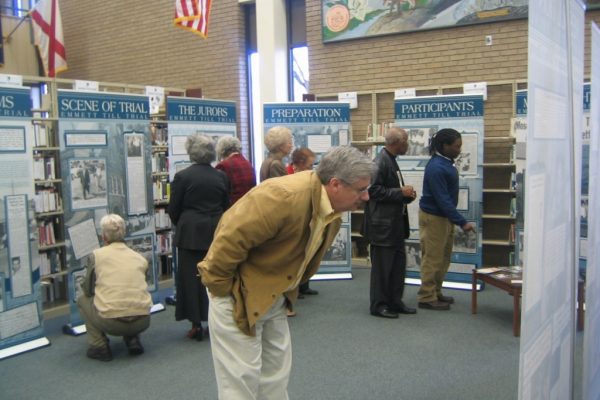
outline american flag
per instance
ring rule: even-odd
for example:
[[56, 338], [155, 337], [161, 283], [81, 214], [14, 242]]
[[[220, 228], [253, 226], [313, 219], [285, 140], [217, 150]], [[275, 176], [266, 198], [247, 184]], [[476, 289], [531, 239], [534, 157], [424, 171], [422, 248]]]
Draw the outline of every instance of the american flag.
[[208, 28], [211, 0], [175, 0], [175, 15], [174, 24], [179, 27], [195, 33], [205, 38], [208, 36]]
[[30, 12], [30, 16], [33, 22], [32, 26], [34, 35], [34, 42], [37, 47], [44, 66], [45, 72], [48, 77], [55, 77], [57, 73], [67, 70], [66, 51], [64, 45], [62, 24], [60, 14], [58, 0], [40, 0]]

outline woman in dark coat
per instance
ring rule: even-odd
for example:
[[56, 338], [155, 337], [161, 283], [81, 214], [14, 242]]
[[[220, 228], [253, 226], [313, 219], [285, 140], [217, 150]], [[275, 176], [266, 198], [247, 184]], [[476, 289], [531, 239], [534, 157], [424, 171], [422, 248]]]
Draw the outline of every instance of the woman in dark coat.
[[190, 158], [192, 165], [176, 174], [171, 185], [171, 194], [168, 210], [169, 215], [175, 227], [175, 235], [174, 242], [178, 249], [176, 277], [176, 305], [175, 316], [177, 321], [185, 319], [191, 321], [192, 327], [186, 335], [201, 341], [204, 333], [201, 321], [208, 321], [208, 299], [206, 291], [198, 276], [197, 264], [204, 258], [213, 239], [214, 232], [223, 212], [229, 207], [229, 182], [225, 174], [211, 166], [211, 162], [215, 160], [216, 154], [213, 140], [205, 135], [195, 134], [188, 137], [185, 146]]

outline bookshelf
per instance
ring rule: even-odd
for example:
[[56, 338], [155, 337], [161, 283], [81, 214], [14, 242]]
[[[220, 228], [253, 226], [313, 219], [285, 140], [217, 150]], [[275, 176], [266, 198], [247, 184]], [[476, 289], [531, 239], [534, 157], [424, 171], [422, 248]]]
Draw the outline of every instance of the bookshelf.
[[33, 148], [33, 171], [35, 191], [34, 199], [38, 241], [38, 249], [40, 260], [40, 272], [43, 312], [59, 306], [66, 306], [68, 302], [68, 285], [65, 248], [62, 185], [62, 178], [60, 174], [60, 150], [58, 146], [57, 129], [57, 119], [49, 117], [50, 111], [35, 108], [32, 112], [32, 123], [34, 131], [35, 146]]
[[156, 247], [155, 251], [158, 262], [158, 276], [159, 284], [164, 283], [172, 278], [173, 267], [172, 246], [172, 225], [167, 210], [170, 192], [169, 171], [168, 136], [168, 123], [165, 119], [165, 114], [154, 114], [151, 118], [150, 125], [150, 129], [152, 137], [152, 173], [153, 195], [155, 214], [155, 219]]
[[515, 165], [513, 161], [513, 154], [515, 139], [511, 136], [504, 136], [500, 137], [484, 137], [485, 150], [483, 199], [483, 213], [482, 218], [484, 226], [482, 243], [483, 249], [483, 266], [510, 265], [514, 253], [515, 237], [515, 226], [516, 218], [513, 205], [516, 194], [515, 183]]

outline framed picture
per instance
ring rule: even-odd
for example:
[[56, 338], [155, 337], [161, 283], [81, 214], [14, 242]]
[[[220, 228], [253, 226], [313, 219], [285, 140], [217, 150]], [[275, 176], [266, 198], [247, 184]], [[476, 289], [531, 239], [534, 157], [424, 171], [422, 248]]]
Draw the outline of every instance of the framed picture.
[[403, 156], [410, 156], [423, 157], [430, 158], [429, 145], [431, 137], [435, 134], [437, 130], [437, 126], [427, 126], [425, 127], [416, 127], [404, 128], [407, 132], [408, 136], [408, 148], [407, 153]]
[[106, 162], [105, 158], [76, 158], [68, 160], [69, 171], [68, 184], [70, 188], [71, 209], [75, 210], [102, 207], [107, 207], [107, 189]]
[[0, 126], [0, 153], [26, 153], [26, 139], [25, 128], [21, 126]]
[[64, 134], [65, 138], [65, 147], [107, 147], [108, 138], [108, 132], [105, 130], [92, 130], [88, 131], [80, 130], [75, 131], [69, 130], [65, 130]]

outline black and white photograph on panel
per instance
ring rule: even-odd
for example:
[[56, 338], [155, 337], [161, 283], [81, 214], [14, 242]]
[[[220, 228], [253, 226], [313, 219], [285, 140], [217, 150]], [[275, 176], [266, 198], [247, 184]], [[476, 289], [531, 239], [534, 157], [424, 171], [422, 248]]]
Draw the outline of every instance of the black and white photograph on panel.
[[73, 159], [69, 160], [70, 177], [70, 193], [72, 209], [83, 209], [101, 207], [107, 207], [106, 160], [103, 158], [88, 158], [86, 159]]
[[[473, 254], [477, 253], [477, 233], [471, 232], [464, 232], [460, 227], [455, 227], [454, 233], [454, 237], [453, 252], [458, 253], [468, 253]], [[476, 221], [466, 221], [474, 223], [476, 227], [474, 232], [478, 231]]]
[[455, 160], [455, 165], [460, 175], [477, 175], [478, 159], [478, 133], [463, 132], [461, 133], [462, 139], [462, 146], [460, 155]]
[[131, 134], [127, 136], [127, 157], [141, 157], [142, 155], [143, 139], [143, 135], [135, 134]]
[[581, 225], [580, 229], [581, 229], [580, 235], [583, 237], [587, 237], [588, 223], [588, 196], [582, 196], [581, 198], [580, 213], [580, 221]]
[[156, 289], [156, 281], [155, 272], [153, 268], [154, 262], [153, 263], [154, 255], [153, 251], [154, 247], [153, 239], [153, 235], [149, 234], [144, 235], [129, 237], [125, 238], [125, 242], [128, 247], [142, 255], [148, 262], [148, 270], [146, 275], [146, 279], [148, 286], [148, 290], [152, 291]]
[[339, 264], [348, 261], [348, 245], [349, 247], [348, 240], [349, 234], [348, 230], [348, 226], [342, 226], [339, 231], [329, 249], [325, 253], [322, 260], [322, 265], [335, 264]]
[[408, 144], [409, 144], [406, 156], [412, 156], [427, 157], [430, 155], [429, 150], [429, 146], [430, 140], [437, 130], [437, 126], [428, 126], [426, 127], [416, 127], [406, 128], [408, 136]]
[[420, 241], [416, 240], [405, 240], [406, 262], [406, 267], [407, 271], [419, 271], [421, 262], [421, 246]]

